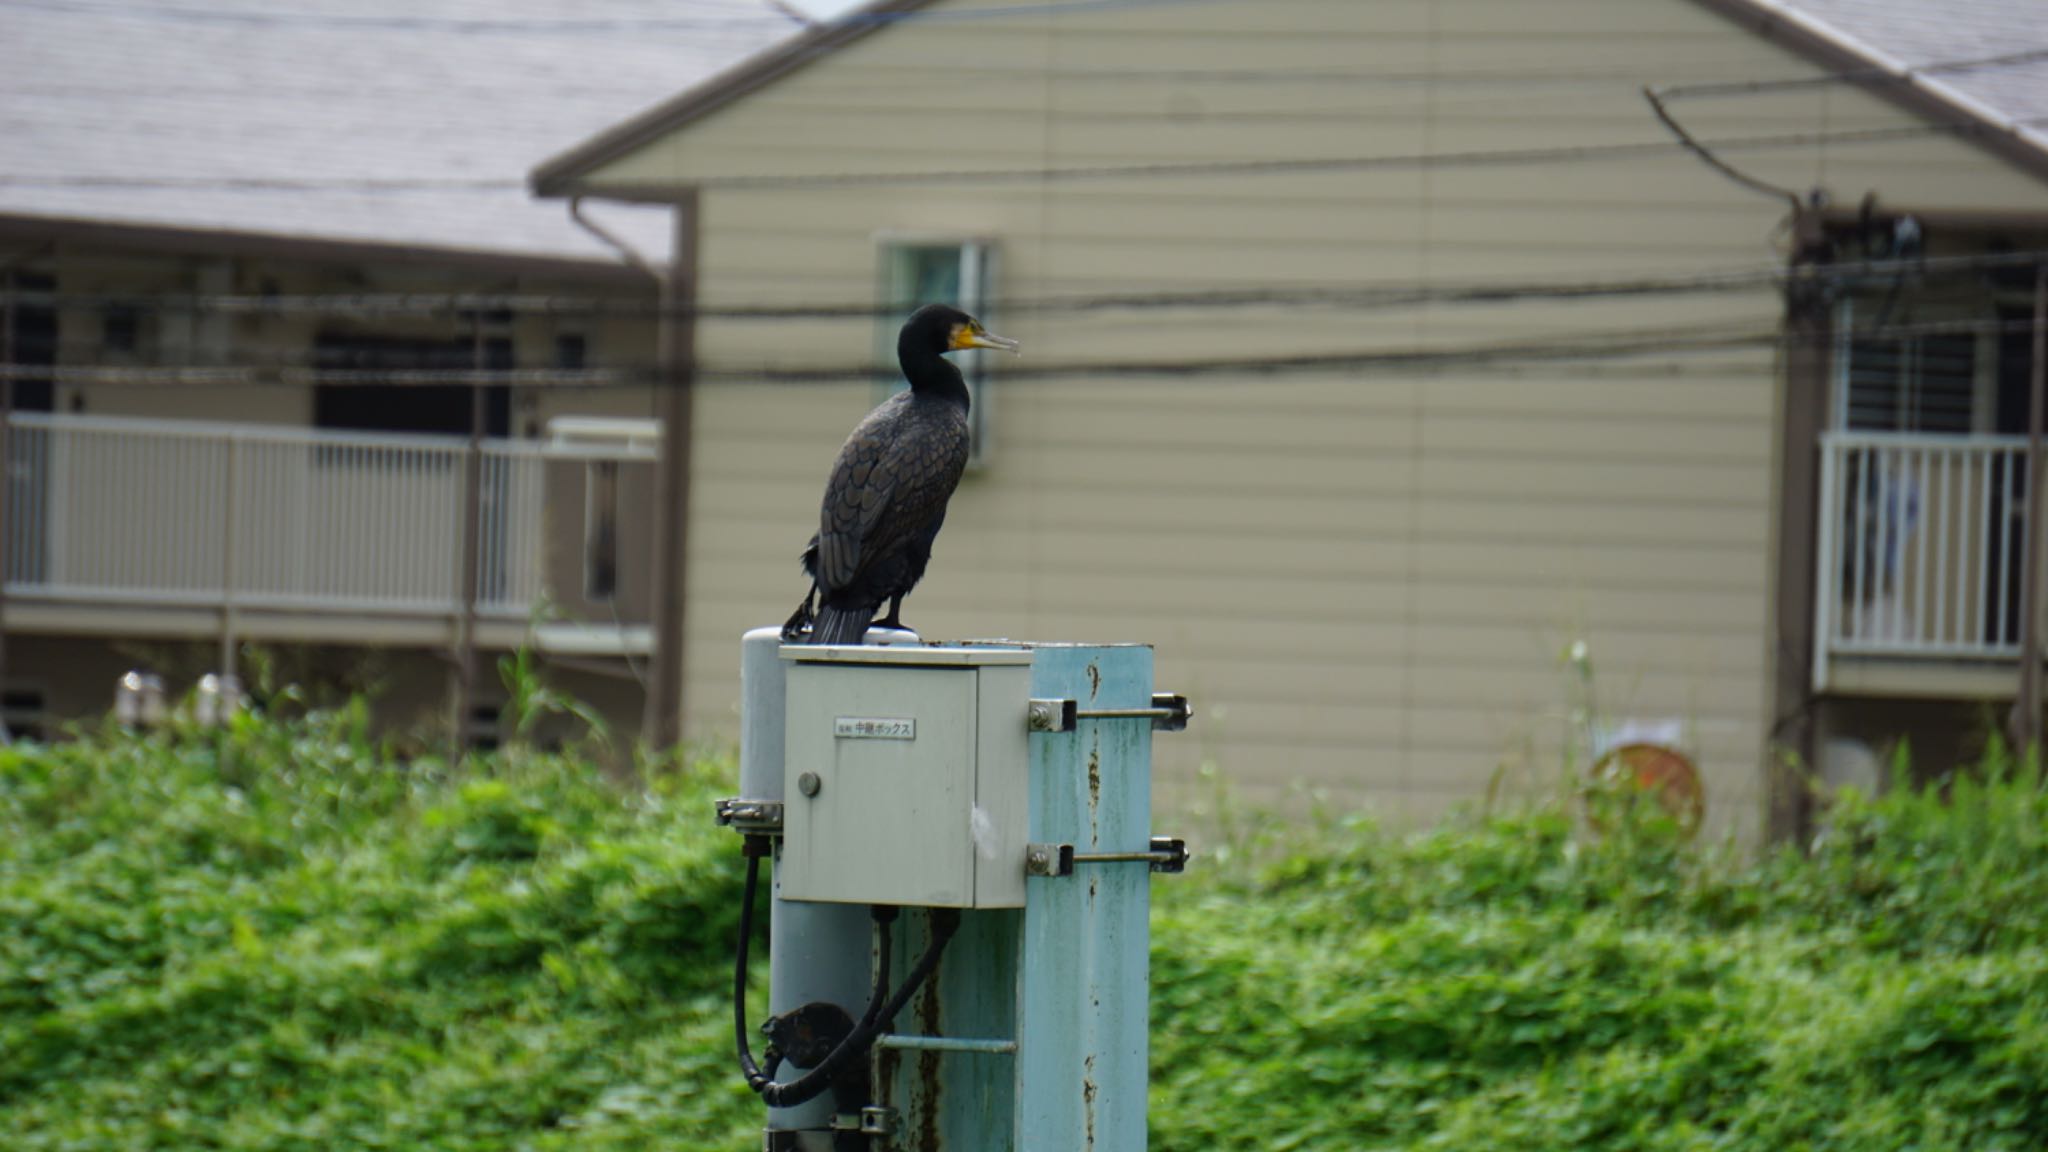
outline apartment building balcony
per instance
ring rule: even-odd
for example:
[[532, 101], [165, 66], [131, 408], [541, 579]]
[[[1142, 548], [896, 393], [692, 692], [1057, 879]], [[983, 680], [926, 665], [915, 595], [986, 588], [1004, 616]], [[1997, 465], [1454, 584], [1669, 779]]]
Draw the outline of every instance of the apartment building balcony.
[[[434, 646], [452, 642], [472, 591], [463, 585], [470, 444], [462, 437], [351, 433], [282, 426], [23, 413], [13, 417], [8, 436], [4, 570], [9, 630], [55, 634], [163, 638], [232, 636], [256, 642]], [[631, 656], [650, 650], [649, 542], [623, 526], [650, 524], [655, 448], [650, 429], [570, 420], [542, 440], [484, 440], [481, 447], [475, 600], [480, 647], [505, 649], [523, 644], [584, 657]]]
[[1823, 434], [1817, 557], [1818, 587], [1813, 679], [1816, 691], [1850, 695], [1969, 699], [2009, 697], [2015, 692], [2022, 647], [2024, 556], [2040, 543], [2027, 538], [2027, 441], [2015, 436], [1836, 431]]

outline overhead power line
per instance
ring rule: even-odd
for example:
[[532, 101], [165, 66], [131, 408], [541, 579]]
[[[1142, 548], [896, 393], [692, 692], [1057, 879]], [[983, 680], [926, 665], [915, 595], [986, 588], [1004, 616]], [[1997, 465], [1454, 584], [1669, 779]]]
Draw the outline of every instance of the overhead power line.
[[[1053, 80], [1126, 85], [1187, 84], [1392, 87], [1625, 86], [1632, 90], [1656, 78], [1660, 70], [1645, 66], [1596, 69], [1485, 68], [1372, 69], [1284, 68], [1112, 68], [932, 60], [910, 65], [851, 64], [830, 88], [835, 94], [929, 90], [934, 82], [951, 83], [978, 79]], [[1858, 69], [1820, 75], [1692, 82], [1659, 86], [1659, 93], [1668, 99], [1726, 96], [1847, 84], [1910, 82], [1910, 77], [1987, 71], [2048, 61], [2048, 47], [1988, 56], [1935, 61], [1900, 74], [1881, 69]], [[265, 85], [262, 94], [347, 98], [455, 90], [501, 94], [503, 89], [462, 83], [459, 77], [394, 85], [392, 76], [346, 86], [314, 83]], [[522, 87], [521, 91], [532, 98], [633, 97], [652, 99], [668, 94], [642, 85], [605, 84], [596, 78], [573, 83]], [[65, 96], [134, 96], [132, 84], [0, 80], [0, 92]], [[246, 84], [220, 83], [160, 83], [150, 87], [151, 96], [248, 98], [252, 92]]]
[[[5, 0], [1, 6], [57, 14], [121, 18], [157, 22], [257, 27], [304, 27], [343, 31], [404, 32], [436, 31], [469, 34], [605, 35], [673, 31], [714, 31], [733, 28], [745, 18], [739, 11], [725, 16], [671, 17], [464, 18], [228, 9], [189, 6], [133, 6], [78, 0]], [[982, 22], [1046, 16], [1076, 16], [1138, 9], [1213, 4], [1219, 0], [1046, 0], [962, 10], [943, 9], [848, 13], [825, 24], [848, 26]], [[810, 25], [798, 15], [772, 4], [762, 4], [761, 14], [774, 13], [795, 28]]]
[[[1313, 307], [1357, 311], [1392, 310], [1421, 306], [1477, 306], [1525, 302], [1606, 300], [1735, 292], [1802, 282], [1851, 283], [1894, 280], [1901, 275], [1931, 278], [2048, 263], [2048, 248], [2007, 252], [1851, 261], [1795, 268], [1767, 265], [1652, 276], [1495, 282], [1372, 284], [1280, 288], [1264, 287], [1194, 291], [1063, 294], [992, 298], [988, 311], [1008, 316], [1133, 311], [1221, 311], [1281, 307]], [[658, 317], [665, 311], [657, 301], [640, 297], [517, 293], [191, 294], [77, 293], [0, 288], [0, 300], [33, 307], [126, 307], [173, 312], [214, 312], [237, 315], [320, 315], [336, 317], [464, 317], [479, 311], [546, 317]], [[764, 321], [887, 318], [904, 314], [919, 302], [906, 300], [888, 303], [804, 302], [782, 305], [709, 305], [674, 310], [676, 315], [703, 320]]]
[[[692, 183], [704, 189], [752, 190], [975, 185], [1354, 173], [1384, 171], [1510, 168], [1654, 157], [1687, 150], [1681, 142], [1661, 140], [1535, 148], [1273, 159], [891, 172], [835, 172], [705, 177]], [[102, 176], [0, 176], [0, 187], [154, 189], [171, 191], [216, 190], [408, 192], [525, 187], [521, 182], [487, 178], [355, 179], [302, 179], [259, 177], [175, 178]], [[1939, 135], [1974, 136], [1995, 134], [1990, 126], [1975, 121], [1884, 128], [1734, 136], [1698, 142], [1720, 152], [1759, 152], [1806, 148], [1824, 144], [1877, 143]], [[2048, 123], [2046, 116], [2017, 121], [2025, 124]]]
[[[1321, 373], [1413, 372], [1500, 365], [1681, 356], [1773, 347], [1792, 338], [1781, 328], [1727, 324], [1669, 328], [1637, 328], [1570, 336], [1455, 345], [1359, 349], [1280, 356], [1193, 358], [1007, 365], [993, 377], [1003, 383], [1073, 379], [1236, 379]], [[83, 367], [0, 363], [0, 376], [111, 388], [315, 386], [350, 387], [508, 386], [529, 389], [655, 388], [667, 380], [654, 366], [575, 371], [532, 369], [393, 369], [359, 370], [290, 367]], [[740, 366], [709, 363], [698, 366], [694, 378], [702, 384], [728, 386], [866, 383], [894, 374], [895, 367], [875, 364], [808, 367]], [[1846, 333], [1852, 339], [1901, 338], [1920, 335], [2031, 332], [2031, 320], [1974, 320], [1859, 326]]]
[[1786, 77], [1745, 81], [1704, 82], [1661, 86], [1656, 90], [1664, 99], [1673, 99], [1758, 94], [1768, 92], [1800, 90], [1848, 83], [1885, 85], [1890, 84], [1912, 84], [1916, 77], [1976, 72], [2007, 68], [2048, 61], [2048, 45], [1986, 56], [1935, 61], [1897, 71], [1882, 68], [1852, 69], [1816, 76]]
[[[1147, 164], [947, 170], [905, 173], [859, 172], [709, 177], [693, 182], [705, 189], [784, 189], [958, 185], [1206, 178], [1294, 174], [1299, 175], [1474, 168], [1513, 168], [1568, 163], [1600, 162], [1665, 155], [1685, 149], [1677, 141], [1642, 141], [1621, 143], [1530, 148], [1261, 160], [1171, 162]], [[1702, 142], [1718, 151], [1778, 151], [1827, 144], [1875, 143], [1940, 135], [1972, 136], [1992, 134], [1991, 127], [1975, 121], [1886, 128], [1736, 136]], [[2048, 123], [2048, 116], [2023, 122]]]
[[[339, 31], [446, 32], [473, 34], [534, 34], [543, 35], [638, 34], [663, 31], [710, 32], [738, 29], [747, 17], [738, 9], [725, 16], [672, 17], [536, 18], [463, 18], [420, 16], [383, 16], [279, 10], [274, 11], [99, 3], [88, 0], [4, 0], [0, 7], [65, 15], [105, 17], [148, 22], [258, 27], [305, 27]], [[770, 12], [794, 28], [801, 25], [789, 14], [765, 5], [760, 8], [757, 23], [770, 23]]]
[[201, 190], [291, 192], [401, 192], [524, 189], [522, 180], [489, 177], [349, 178], [314, 179], [258, 176], [162, 177], [98, 174], [94, 175], [0, 175], [0, 187], [43, 189], [88, 189], [190, 191]]

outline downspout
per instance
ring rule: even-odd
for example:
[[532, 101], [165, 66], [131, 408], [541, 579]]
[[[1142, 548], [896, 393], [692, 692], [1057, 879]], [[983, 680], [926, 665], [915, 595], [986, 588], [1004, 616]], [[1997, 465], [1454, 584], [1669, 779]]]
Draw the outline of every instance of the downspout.
[[648, 274], [660, 288], [658, 402], [662, 427], [653, 562], [655, 656], [643, 720], [643, 742], [660, 752], [680, 743], [682, 723], [683, 640], [687, 600], [685, 588], [693, 390], [694, 324], [688, 315], [694, 306], [698, 211], [696, 189], [688, 189], [675, 206], [671, 262], [664, 270], [620, 237], [583, 214], [580, 195], [569, 199], [569, 216], [574, 223], [620, 255], [624, 262]]

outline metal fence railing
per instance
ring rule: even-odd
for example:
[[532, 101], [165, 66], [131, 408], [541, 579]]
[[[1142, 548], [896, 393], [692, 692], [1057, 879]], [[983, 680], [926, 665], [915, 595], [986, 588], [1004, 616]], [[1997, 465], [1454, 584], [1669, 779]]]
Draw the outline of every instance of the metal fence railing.
[[[85, 602], [260, 607], [317, 611], [446, 614], [460, 610], [467, 441], [458, 437], [336, 432], [286, 427], [23, 413], [11, 418], [5, 578], [9, 596]], [[526, 614], [543, 594], [548, 462], [556, 456], [650, 462], [646, 449], [559, 448], [539, 442], [488, 440], [482, 450], [478, 585], [479, 612], [501, 616]]]
[[1824, 687], [1831, 656], [1877, 655], [1951, 659], [2017, 660], [2020, 651], [2023, 560], [2027, 547], [2025, 510], [2028, 497], [2026, 441], [2018, 437], [1835, 432], [1822, 437], [1815, 683]]

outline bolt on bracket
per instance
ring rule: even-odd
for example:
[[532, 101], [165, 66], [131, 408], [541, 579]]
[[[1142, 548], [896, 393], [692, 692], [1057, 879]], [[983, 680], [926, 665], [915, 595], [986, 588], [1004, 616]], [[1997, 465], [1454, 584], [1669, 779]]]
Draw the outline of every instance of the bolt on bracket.
[[1184, 731], [1193, 713], [1186, 697], [1178, 694], [1153, 694], [1150, 707], [1087, 709], [1080, 708], [1077, 701], [1057, 698], [1031, 699], [1027, 715], [1028, 730], [1035, 732], [1071, 732], [1079, 719], [1143, 719], [1151, 721], [1154, 731]]
[[784, 806], [781, 802], [735, 798], [727, 798], [716, 801], [716, 816], [718, 825], [730, 827], [745, 834], [780, 835], [783, 829]]
[[899, 1114], [896, 1108], [869, 1106], [862, 1108], [858, 1114], [848, 1113], [834, 1114], [829, 1123], [830, 1130], [886, 1138], [893, 1137], [898, 1128]]
[[1026, 848], [1026, 876], [1063, 877], [1073, 875], [1075, 864], [1092, 863], [1142, 862], [1154, 873], [1178, 874], [1184, 871], [1190, 855], [1182, 838], [1154, 836], [1150, 839], [1147, 851], [1077, 853], [1073, 845], [1061, 843], [1031, 843]]

